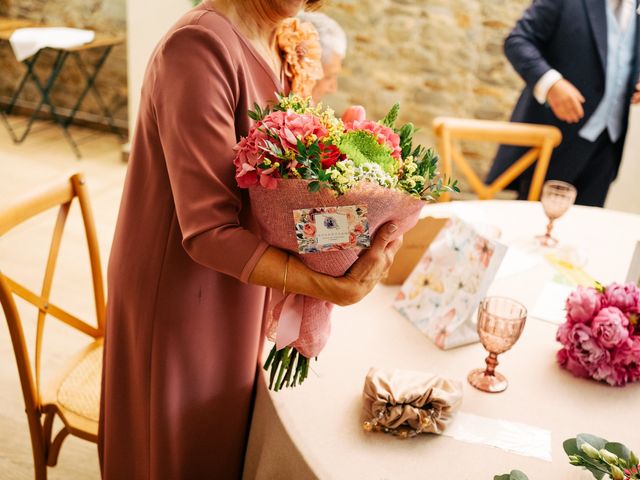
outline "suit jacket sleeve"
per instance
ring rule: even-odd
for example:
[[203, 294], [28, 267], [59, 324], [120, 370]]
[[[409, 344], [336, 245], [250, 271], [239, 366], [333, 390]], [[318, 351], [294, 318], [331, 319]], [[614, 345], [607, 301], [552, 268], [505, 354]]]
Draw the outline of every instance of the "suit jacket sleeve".
[[196, 261], [210, 268], [246, 282], [255, 265], [268, 245], [252, 233], [240, 225], [240, 214], [242, 207], [242, 191], [236, 186], [233, 148], [238, 140], [235, 125], [235, 109], [239, 88], [238, 71], [226, 46], [212, 31], [196, 24], [176, 30], [164, 43], [157, 57], [157, 75], [154, 80], [153, 93], [157, 124], [185, 250]]
[[510, 62], [529, 87], [533, 89], [538, 80], [548, 71], [553, 68], [544, 57], [544, 52], [555, 34], [558, 26], [564, 0], [534, 0], [532, 5], [528, 8], [506, 39], [504, 45], [505, 53]]

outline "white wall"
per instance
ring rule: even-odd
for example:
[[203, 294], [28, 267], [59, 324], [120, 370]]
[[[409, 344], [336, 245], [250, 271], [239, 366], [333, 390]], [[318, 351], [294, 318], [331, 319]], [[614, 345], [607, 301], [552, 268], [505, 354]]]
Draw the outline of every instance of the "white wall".
[[178, 20], [181, 15], [192, 7], [190, 0], [127, 0], [127, 43], [128, 65], [128, 86], [129, 98], [128, 102], [130, 139], [132, 137], [136, 122], [138, 111], [142, 81], [148, 60], [155, 46], [167, 30]]
[[635, 213], [640, 213], [640, 106], [631, 107], [630, 120], [630, 124], [627, 136], [621, 167], [617, 179], [612, 186], [607, 199], [606, 206], [608, 208]]

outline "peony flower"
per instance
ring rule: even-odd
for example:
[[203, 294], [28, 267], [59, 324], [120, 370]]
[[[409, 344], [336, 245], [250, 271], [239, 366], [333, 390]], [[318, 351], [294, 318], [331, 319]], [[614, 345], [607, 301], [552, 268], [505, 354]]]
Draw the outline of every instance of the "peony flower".
[[629, 336], [629, 329], [628, 331], [629, 320], [618, 307], [608, 307], [601, 310], [596, 317], [592, 320], [591, 330], [593, 334], [604, 348], [612, 348], [617, 346], [626, 340]]
[[608, 305], [616, 307], [626, 313], [640, 313], [640, 288], [632, 283], [624, 284], [613, 283], [607, 287], [604, 294]]
[[612, 386], [622, 386], [626, 384], [628, 380], [628, 375], [625, 368], [621, 366], [604, 362], [599, 364], [592, 374], [592, 378], [599, 381], [603, 381]]
[[292, 92], [302, 97], [309, 97], [317, 81], [324, 77], [324, 72], [321, 60], [321, 46], [317, 32], [310, 22], [302, 22], [296, 18], [291, 18], [282, 22], [276, 32], [276, 40], [279, 48], [284, 55], [284, 73], [290, 80]]
[[361, 121], [357, 120], [351, 122], [345, 123], [345, 132], [353, 130], [361, 130], [369, 132], [373, 134], [380, 145], [386, 145], [389, 149], [392, 156], [400, 161], [402, 151], [400, 145], [400, 137], [392, 129], [374, 121], [366, 120]]
[[615, 349], [612, 359], [612, 364], [624, 367], [627, 371], [629, 376], [629, 381], [635, 381], [640, 380], [640, 337], [635, 336], [629, 338]]
[[559, 326], [556, 335], [556, 340], [563, 345], [569, 345], [569, 335], [574, 324], [569, 322], [565, 322]]
[[572, 356], [567, 348], [563, 348], [557, 352], [557, 360], [560, 366], [564, 368], [570, 372], [575, 376], [581, 378], [590, 378], [590, 372], [578, 361]]
[[573, 357], [577, 359], [587, 370], [592, 370], [595, 366], [601, 362], [609, 360], [609, 354], [598, 342], [593, 336], [591, 329], [584, 324], [577, 323], [573, 325], [568, 335], [569, 343]]
[[578, 286], [578, 288], [570, 294], [566, 302], [567, 319], [571, 322], [589, 323], [595, 315], [599, 312], [603, 305], [603, 296], [596, 289], [589, 287]]

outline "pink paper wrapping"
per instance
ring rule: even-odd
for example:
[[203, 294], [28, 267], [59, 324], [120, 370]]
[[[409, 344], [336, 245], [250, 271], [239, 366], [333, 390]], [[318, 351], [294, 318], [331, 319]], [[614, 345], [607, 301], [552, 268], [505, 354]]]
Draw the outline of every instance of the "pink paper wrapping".
[[[398, 227], [394, 237], [402, 235], [416, 224], [424, 202], [404, 193], [387, 189], [370, 182], [362, 182], [344, 195], [338, 196], [326, 189], [313, 193], [308, 191], [308, 180], [278, 179], [277, 188], [272, 190], [257, 186], [251, 187], [249, 191], [252, 210], [260, 227], [263, 239], [271, 245], [294, 254], [313, 270], [336, 277], [342, 276], [357, 259], [362, 249], [299, 254], [293, 215], [294, 210], [320, 207], [366, 205], [369, 230], [372, 240], [380, 226], [392, 220]], [[322, 300], [302, 295], [289, 294], [270, 308], [268, 313], [267, 335], [270, 340], [275, 341], [278, 349], [291, 345], [307, 358], [316, 357], [324, 347], [330, 334], [330, 315], [333, 304]]]

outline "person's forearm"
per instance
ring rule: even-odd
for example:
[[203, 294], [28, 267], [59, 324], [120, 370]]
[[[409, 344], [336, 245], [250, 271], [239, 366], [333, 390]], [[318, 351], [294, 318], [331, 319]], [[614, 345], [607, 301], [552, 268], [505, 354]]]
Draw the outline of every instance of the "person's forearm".
[[[312, 270], [296, 257], [274, 247], [269, 247], [262, 256], [249, 277], [249, 283], [269, 287], [281, 291], [285, 288], [286, 292], [301, 294], [329, 301], [335, 301], [336, 279]], [[286, 287], [285, 284], [285, 271], [286, 273]]]

